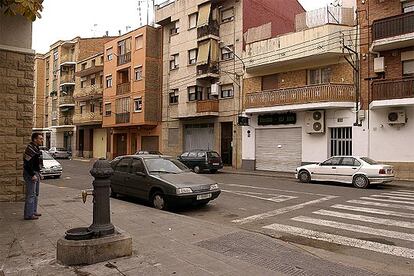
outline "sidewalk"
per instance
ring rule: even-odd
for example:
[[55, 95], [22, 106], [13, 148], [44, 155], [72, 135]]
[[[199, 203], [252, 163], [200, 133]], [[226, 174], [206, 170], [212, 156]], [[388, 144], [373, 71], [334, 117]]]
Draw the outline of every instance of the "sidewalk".
[[133, 256], [88, 266], [78, 267], [65, 267], [55, 262], [56, 242], [67, 229], [80, 226], [88, 226], [92, 220], [92, 206], [90, 197], [85, 205], [81, 201], [79, 191], [67, 188], [62, 188], [42, 183], [39, 211], [44, 215], [37, 221], [26, 221], [22, 220], [23, 203], [0, 203], [0, 276], [4, 272], [6, 276], [13, 275], [123, 275], [356, 275], [373, 275], [371, 272], [323, 260], [282, 241], [231, 227], [211, 223], [201, 220], [168, 212], [164, 212], [134, 203], [115, 199], [111, 199], [112, 223], [127, 232], [133, 237]]

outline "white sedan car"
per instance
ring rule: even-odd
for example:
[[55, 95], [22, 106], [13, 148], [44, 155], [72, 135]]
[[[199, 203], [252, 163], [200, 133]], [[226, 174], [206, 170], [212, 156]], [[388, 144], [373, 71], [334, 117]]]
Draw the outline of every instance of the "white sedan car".
[[327, 181], [347, 183], [353, 184], [356, 188], [365, 188], [370, 184], [379, 184], [391, 182], [394, 178], [394, 171], [392, 166], [388, 165], [380, 164], [373, 160], [367, 157], [341, 156], [334, 156], [320, 163], [307, 165], [296, 168], [296, 177], [300, 182], [321, 181]]

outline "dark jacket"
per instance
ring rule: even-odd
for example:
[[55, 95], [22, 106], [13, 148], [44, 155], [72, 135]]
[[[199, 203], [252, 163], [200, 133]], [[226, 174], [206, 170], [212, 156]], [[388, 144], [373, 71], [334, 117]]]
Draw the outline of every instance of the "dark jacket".
[[30, 176], [34, 176], [36, 174], [34, 173], [39, 173], [43, 164], [42, 159], [42, 154], [38, 146], [32, 142], [26, 147], [26, 149], [24, 155], [24, 163], [23, 167], [24, 169], [24, 173], [26, 173], [30, 175]]

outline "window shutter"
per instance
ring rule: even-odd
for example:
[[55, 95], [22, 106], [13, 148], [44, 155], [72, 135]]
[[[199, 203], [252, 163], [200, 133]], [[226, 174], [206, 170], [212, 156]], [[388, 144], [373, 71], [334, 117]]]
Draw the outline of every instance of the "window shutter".
[[211, 3], [207, 3], [205, 4], [200, 6], [199, 9], [197, 25], [197, 27], [199, 27], [210, 24], [209, 23], [209, 20], [211, 7]]

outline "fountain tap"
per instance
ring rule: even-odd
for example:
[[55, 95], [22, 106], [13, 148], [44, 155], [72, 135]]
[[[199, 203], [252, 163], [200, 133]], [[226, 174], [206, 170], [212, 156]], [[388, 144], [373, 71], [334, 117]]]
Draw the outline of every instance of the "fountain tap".
[[85, 203], [88, 195], [90, 195], [94, 196], [94, 190], [92, 189], [88, 189], [86, 190], [82, 190], [81, 194], [82, 196], [83, 203]]

